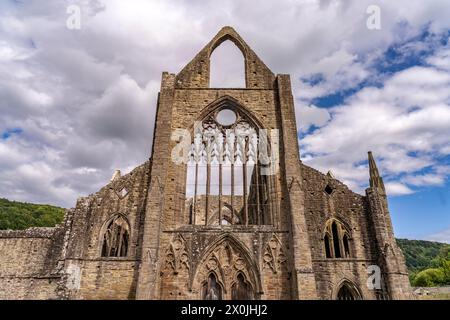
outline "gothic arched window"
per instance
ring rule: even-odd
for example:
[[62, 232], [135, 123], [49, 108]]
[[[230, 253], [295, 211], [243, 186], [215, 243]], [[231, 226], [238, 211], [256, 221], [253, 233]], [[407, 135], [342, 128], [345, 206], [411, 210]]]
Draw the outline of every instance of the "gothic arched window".
[[341, 286], [337, 294], [336, 299], [339, 300], [361, 300], [361, 296], [358, 292], [353, 286], [346, 282], [344, 282]]
[[[232, 224], [259, 225], [269, 225], [273, 223], [272, 203], [271, 199], [274, 192], [272, 177], [273, 163], [274, 157], [270, 151], [269, 138], [266, 131], [261, 129], [238, 107], [226, 101], [203, 118], [202, 122], [195, 123], [193, 132], [194, 136], [191, 145], [188, 158], [186, 177], [186, 210], [188, 204], [193, 203], [192, 224], [201, 224], [205, 225], [222, 224], [225, 220]], [[233, 213], [232, 219], [226, 219], [224, 209]]]
[[202, 292], [202, 296], [203, 300], [222, 300], [222, 290], [221, 286], [218, 282], [216, 277], [214, 273], [210, 273], [208, 277], [206, 282], [203, 285]]
[[126, 257], [128, 253], [129, 239], [129, 225], [126, 219], [122, 215], [118, 215], [112, 219], [108, 222], [102, 238], [102, 244], [101, 257]]
[[340, 258], [341, 256], [340, 241], [340, 237], [338, 231], [336, 222], [334, 221], [332, 224], [332, 233], [334, 252], [334, 257], [336, 258]]
[[209, 88], [246, 88], [245, 75], [245, 60], [242, 51], [230, 40], [226, 40], [217, 47], [215, 48], [210, 57], [210, 79]]
[[350, 238], [349, 233], [346, 227], [342, 223], [335, 219], [330, 219], [326, 224], [325, 230], [325, 234], [323, 239], [324, 243], [324, 249], [326, 258], [348, 258], [351, 256], [350, 247]]
[[245, 278], [243, 274], [239, 272], [236, 278], [236, 282], [233, 285], [231, 291], [231, 299], [234, 300], [249, 300], [253, 299], [253, 295], [251, 287], [245, 280]]

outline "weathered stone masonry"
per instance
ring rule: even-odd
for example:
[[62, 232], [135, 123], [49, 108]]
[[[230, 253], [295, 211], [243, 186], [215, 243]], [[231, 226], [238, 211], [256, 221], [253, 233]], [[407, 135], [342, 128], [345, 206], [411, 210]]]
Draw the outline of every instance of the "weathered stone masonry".
[[[364, 196], [354, 193], [329, 173], [325, 175], [303, 164], [300, 159], [293, 99], [289, 75], [274, 75], [235, 31], [225, 26], [178, 74], [163, 73], [158, 102], [152, 154], [149, 160], [125, 176], [115, 175], [111, 182], [95, 194], [79, 199], [74, 209], [67, 210], [64, 222], [54, 228], [34, 228], [22, 231], [0, 231], [0, 298], [5, 299], [403, 299], [411, 297], [404, 257], [395, 242], [383, 183], [373, 158], [369, 153], [370, 186]], [[214, 49], [226, 40], [231, 40], [244, 53], [246, 88], [209, 88], [209, 58]], [[187, 129], [191, 136], [189, 157], [191, 165], [172, 161], [172, 151], [184, 138], [173, 134], [178, 129]], [[382, 287], [373, 290], [367, 287], [368, 269], [372, 265], [380, 266]], [[218, 114], [223, 110], [232, 110], [236, 118], [232, 123], [221, 125]], [[276, 155], [271, 164], [263, 163], [262, 149]], [[214, 165], [199, 165], [206, 156], [221, 160]], [[242, 144], [237, 138], [242, 132], [246, 132]], [[263, 132], [268, 132], [266, 145], [260, 144], [264, 139]]]

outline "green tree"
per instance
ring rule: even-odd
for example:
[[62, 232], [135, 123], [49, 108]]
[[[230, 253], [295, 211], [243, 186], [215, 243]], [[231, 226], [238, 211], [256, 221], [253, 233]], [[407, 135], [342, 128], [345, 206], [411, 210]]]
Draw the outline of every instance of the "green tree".
[[0, 198], [0, 229], [14, 229], [12, 230], [25, 229], [31, 227], [51, 227], [62, 222], [64, 215], [64, 209], [59, 207], [49, 205], [33, 204], [14, 201], [8, 201], [10, 200]]
[[445, 283], [444, 274], [442, 270], [438, 268], [431, 268], [422, 271], [417, 274], [413, 281], [413, 286], [426, 287], [439, 286], [444, 284]]

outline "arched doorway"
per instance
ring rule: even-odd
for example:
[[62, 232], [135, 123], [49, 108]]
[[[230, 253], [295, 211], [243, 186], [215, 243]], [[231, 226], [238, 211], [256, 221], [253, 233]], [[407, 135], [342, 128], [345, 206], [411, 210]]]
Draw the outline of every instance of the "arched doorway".
[[220, 284], [218, 283], [217, 278], [214, 273], [210, 273], [207, 279], [208, 280], [204, 282], [202, 289], [202, 299], [205, 300], [222, 300], [222, 288]]
[[347, 281], [344, 281], [340, 286], [336, 296], [336, 300], [360, 300], [362, 299], [361, 295], [358, 290], [354, 285]]
[[238, 273], [236, 279], [235, 283], [232, 285], [231, 292], [231, 300], [252, 300], [253, 298], [253, 290], [250, 284], [246, 281], [245, 277], [242, 273]]
[[209, 300], [217, 300], [221, 299], [228, 300], [249, 300], [258, 299], [258, 292], [260, 292], [260, 280], [257, 265], [251, 259], [247, 249], [242, 244], [232, 237], [226, 235], [216, 241], [206, 249], [203, 257], [199, 261], [192, 286], [194, 290], [198, 292], [200, 299]]

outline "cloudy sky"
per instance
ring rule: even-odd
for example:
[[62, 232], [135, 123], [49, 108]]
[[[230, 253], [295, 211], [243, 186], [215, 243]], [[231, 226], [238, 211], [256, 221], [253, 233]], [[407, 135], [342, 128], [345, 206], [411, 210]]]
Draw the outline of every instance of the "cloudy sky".
[[[330, 170], [356, 192], [363, 192], [368, 183], [367, 150], [373, 150], [386, 183], [397, 237], [450, 241], [450, 2], [446, 0], [327, 1], [302, 0], [252, 1], [147, 0], [23, 1], [2, 0], [0, 4], [0, 196], [10, 199], [72, 207], [77, 197], [96, 191], [108, 181], [116, 167], [127, 172], [150, 156], [156, 99], [162, 71], [177, 72], [225, 25], [233, 26], [274, 72], [291, 74], [296, 104], [301, 155], [304, 162], [324, 172]], [[236, 49], [226, 44], [218, 48], [218, 70], [229, 70], [225, 80], [229, 81], [233, 70], [227, 63]], [[373, 22], [373, 5], [380, 9], [380, 28], [368, 28], [367, 21]], [[80, 28], [73, 24], [71, 5], [80, 9]]]

